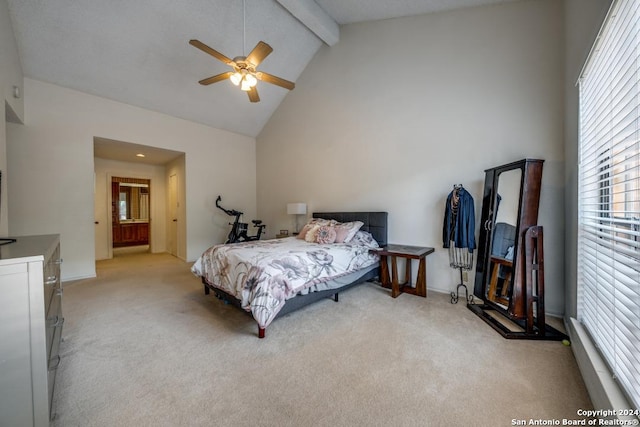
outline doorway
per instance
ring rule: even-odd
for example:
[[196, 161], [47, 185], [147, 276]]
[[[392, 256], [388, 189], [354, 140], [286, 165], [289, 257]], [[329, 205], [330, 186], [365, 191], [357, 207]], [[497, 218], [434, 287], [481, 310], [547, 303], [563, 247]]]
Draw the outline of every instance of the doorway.
[[150, 216], [151, 180], [137, 178], [112, 176], [111, 181], [111, 212], [112, 240], [113, 256], [130, 254], [131, 253], [148, 252], [150, 245]]
[[[180, 258], [184, 257], [186, 252], [185, 191], [185, 154], [181, 152], [102, 138], [94, 137], [94, 165], [95, 245], [95, 261], [110, 259], [119, 252], [130, 252], [135, 246], [127, 246], [133, 242], [139, 242], [140, 234], [144, 235], [144, 226], [138, 225], [144, 222], [144, 218], [133, 217], [136, 200], [135, 194], [147, 194], [149, 203], [148, 214], [148, 251], [152, 253], [169, 252]], [[128, 180], [120, 180], [118, 191], [113, 188], [112, 178], [132, 178]], [[127, 222], [135, 224], [129, 227], [135, 230], [123, 230], [122, 223]], [[118, 232], [124, 238], [126, 246], [119, 243]], [[134, 187], [146, 184], [149, 188]], [[122, 214], [119, 209], [122, 200], [123, 209]], [[126, 186], [130, 190], [121, 192]], [[119, 222], [120, 227], [114, 231]]]

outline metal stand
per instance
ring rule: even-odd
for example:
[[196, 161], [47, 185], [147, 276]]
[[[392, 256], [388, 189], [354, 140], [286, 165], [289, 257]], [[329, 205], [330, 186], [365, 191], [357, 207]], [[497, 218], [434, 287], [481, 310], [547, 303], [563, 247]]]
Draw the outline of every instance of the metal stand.
[[469, 296], [467, 287], [464, 283], [463, 280], [463, 276], [462, 267], [460, 267], [460, 283], [457, 285], [456, 292], [451, 292], [451, 303], [456, 305], [459, 299], [459, 293], [460, 287], [464, 288], [465, 295], [465, 299], [468, 303], [469, 304], [473, 304], [473, 295]]
[[460, 287], [464, 288], [465, 296], [465, 300], [469, 304], [474, 304], [474, 295], [469, 295], [467, 286], [464, 284], [463, 275], [463, 270], [471, 270], [473, 262], [473, 253], [466, 248], [454, 248], [454, 242], [451, 242], [449, 249], [450, 266], [453, 268], [458, 268], [460, 272], [460, 282], [457, 286], [455, 292], [451, 292], [451, 304], [456, 304], [460, 297]]
[[[460, 282], [457, 286], [456, 291], [451, 293], [451, 303], [456, 304], [459, 299], [459, 292], [461, 287], [464, 288], [465, 294], [465, 299], [468, 304], [473, 304], [473, 295], [469, 296], [467, 287], [464, 283], [463, 276], [463, 270], [471, 270], [473, 265], [473, 250], [468, 248], [458, 248], [453, 240], [453, 230], [449, 229], [449, 260], [451, 268], [458, 268], [460, 271]], [[458, 212], [459, 191], [463, 188], [462, 184], [454, 184], [452, 192], [448, 198], [448, 204], [450, 202], [451, 213], [453, 217], [451, 223], [455, 225]]]

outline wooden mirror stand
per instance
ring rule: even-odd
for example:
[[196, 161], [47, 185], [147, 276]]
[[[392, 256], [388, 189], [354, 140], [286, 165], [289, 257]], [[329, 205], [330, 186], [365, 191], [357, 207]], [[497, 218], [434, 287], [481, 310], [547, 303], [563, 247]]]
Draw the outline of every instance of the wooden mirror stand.
[[506, 338], [560, 340], [567, 339], [566, 335], [545, 323], [543, 230], [537, 223], [541, 184], [543, 160], [533, 159], [525, 159], [486, 170], [474, 291], [474, 296], [482, 300], [482, 304], [469, 303], [467, 307]]

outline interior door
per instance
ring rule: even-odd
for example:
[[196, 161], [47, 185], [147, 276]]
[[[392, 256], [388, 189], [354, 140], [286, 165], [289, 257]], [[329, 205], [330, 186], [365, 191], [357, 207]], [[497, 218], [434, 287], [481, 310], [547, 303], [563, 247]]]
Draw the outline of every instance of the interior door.
[[169, 216], [168, 250], [173, 256], [177, 256], [177, 242], [178, 216], [177, 218], [178, 210], [178, 201], [177, 192], [178, 186], [177, 179], [178, 179], [176, 174], [169, 175], [169, 186], [168, 190], [169, 192], [168, 196], [169, 200]]
[[108, 209], [109, 204], [107, 196], [106, 189], [101, 186], [96, 186], [94, 182], [95, 191], [94, 192], [94, 230], [95, 260], [101, 260], [111, 258], [110, 249], [109, 236], [110, 220], [109, 216], [110, 212]]
[[103, 219], [104, 215], [100, 211], [101, 206], [98, 206], [94, 201], [94, 233], [95, 259], [102, 259], [107, 257], [105, 255], [106, 251], [105, 242], [108, 240], [106, 226], [104, 223], [106, 221]]

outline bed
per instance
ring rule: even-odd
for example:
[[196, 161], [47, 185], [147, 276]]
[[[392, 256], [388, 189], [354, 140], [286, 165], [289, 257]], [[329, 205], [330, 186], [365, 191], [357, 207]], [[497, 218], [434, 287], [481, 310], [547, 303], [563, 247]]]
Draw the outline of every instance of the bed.
[[266, 329], [274, 319], [324, 298], [331, 297], [338, 303], [338, 293], [379, 276], [379, 257], [368, 249], [385, 246], [387, 242], [387, 212], [315, 212], [311, 221], [324, 225], [345, 225], [363, 222], [351, 240], [344, 243], [311, 242], [295, 237], [212, 246], [205, 251], [192, 266], [191, 271], [200, 278], [207, 296], [212, 290], [217, 297], [235, 305], [252, 314], [258, 325], [258, 337], [264, 339]]

